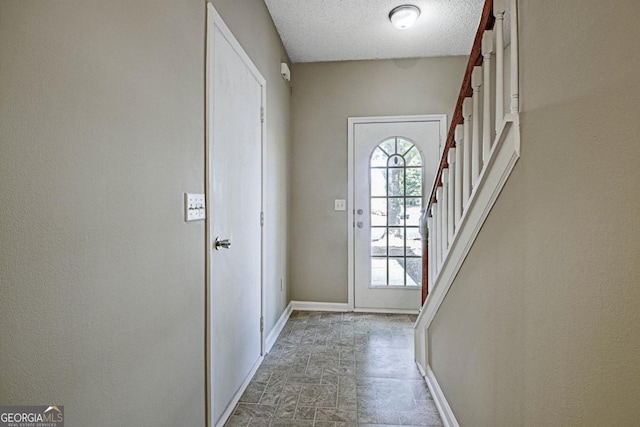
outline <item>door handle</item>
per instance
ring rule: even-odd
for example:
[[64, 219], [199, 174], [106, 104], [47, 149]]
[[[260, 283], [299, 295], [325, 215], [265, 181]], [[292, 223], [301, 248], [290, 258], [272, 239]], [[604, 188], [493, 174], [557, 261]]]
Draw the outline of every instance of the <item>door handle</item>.
[[228, 249], [231, 245], [231, 241], [230, 243], [229, 239], [221, 239], [218, 237], [217, 236], [214, 242], [214, 248], [215, 250], [219, 250], [220, 248], [224, 248]]
[[361, 228], [359, 229], [363, 228], [364, 224], [363, 221], [358, 221], [356, 224], [357, 228]]

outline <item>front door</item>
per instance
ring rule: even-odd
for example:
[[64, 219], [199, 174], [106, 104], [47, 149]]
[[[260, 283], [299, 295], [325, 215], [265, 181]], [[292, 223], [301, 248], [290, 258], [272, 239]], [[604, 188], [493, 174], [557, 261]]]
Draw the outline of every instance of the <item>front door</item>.
[[261, 360], [262, 275], [261, 269], [262, 141], [261, 109], [264, 80], [209, 3], [207, 78], [208, 84], [208, 146], [207, 150], [208, 160], [207, 174], [208, 194], [209, 323], [209, 358], [210, 406], [212, 425], [216, 425], [231, 408], [235, 396]]
[[419, 229], [419, 220], [427, 185], [431, 185], [439, 156], [441, 122], [437, 120], [370, 123], [356, 123], [353, 130], [354, 174], [353, 226], [354, 238], [354, 309], [369, 310], [416, 311], [421, 305], [422, 267], [422, 247]]

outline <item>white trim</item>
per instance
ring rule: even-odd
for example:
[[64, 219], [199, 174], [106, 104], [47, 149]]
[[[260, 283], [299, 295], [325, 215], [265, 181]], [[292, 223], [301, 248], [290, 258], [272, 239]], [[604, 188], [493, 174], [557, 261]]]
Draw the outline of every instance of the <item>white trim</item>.
[[219, 420], [215, 425], [217, 427], [223, 427], [232, 414], [242, 395], [248, 386], [264, 359], [264, 356], [260, 356], [260, 357], [254, 365], [238, 390], [234, 395], [233, 398], [221, 416]]
[[505, 120], [490, 153], [489, 161], [478, 179], [476, 187], [471, 194], [467, 208], [460, 222], [460, 229], [456, 234], [438, 274], [433, 287], [415, 324], [416, 333], [423, 329], [428, 328], [436, 314], [482, 227], [491, 209], [495, 203], [511, 172], [520, 156], [520, 137], [519, 114], [506, 114]]
[[[424, 377], [428, 387], [434, 399], [435, 404], [440, 414], [440, 416], [445, 427], [459, 427], [459, 424], [433, 372], [430, 366], [427, 366], [427, 371]], [[421, 368], [419, 367], [420, 371], [423, 372]]]
[[380, 116], [356, 117], [349, 117], [347, 121], [348, 127], [347, 131], [348, 165], [347, 200], [347, 219], [348, 241], [348, 300], [347, 305], [349, 310], [353, 311], [355, 307], [355, 271], [354, 248], [355, 246], [353, 229], [354, 217], [354, 144], [354, 127], [356, 124], [379, 123], [392, 123], [424, 121], [440, 121], [440, 144], [443, 148], [443, 139], [446, 135], [447, 118], [446, 114], [433, 114], [431, 115]]
[[354, 235], [353, 231], [354, 217], [354, 190], [353, 186], [354, 154], [354, 125], [357, 123], [355, 118], [348, 118], [348, 127], [347, 131], [348, 143], [348, 168], [347, 203], [347, 212], [348, 250], [347, 254], [348, 258], [348, 276], [347, 280], [348, 292], [348, 306], [350, 310], [354, 310], [355, 275], [354, 250]]
[[402, 309], [365, 308], [351, 308], [348, 303], [313, 302], [309, 301], [291, 301], [290, 306], [292, 310], [305, 311], [345, 312], [368, 313], [402, 314], [418, 314], [420, 310]]
[[208, 11], [211, 15], [212, 21], [218, 27], [225, 38], [243, 61], [247, 66], [256, 80], [262, 85], [266, 85], [266, 81], [259, 70], [242, 47], [216, 10], [212, 3], [207, 2], [207, 7]]
[[293, 310], [291, 301], [267, 336], [265, 340], [265, 346], [264, 353], [268, 353], [271, 349], [275, 343], [282, 330], [286, 324]]
[[419, 309], [397, 309], [375, 308], [355, 308], [352, 312], [363, 313], [373, 313], [396, 314], [411, 314], [416, 315], [419, 313]]
[[[210, 202], [212, 198], [212, 190], [209, 185], [211, 160], [210, 153], [212, 140], [210, 123], [213, 117], [213, 110], [211, 106], [212, 93], [213, 88], [209, 79], [209, 67], [214, 55], [212, 43], [213, 28], [217, 27], [228, 42], [245, 64], [261, 87], [261, 106], [262, 110], [261, 137], [261, 212], [264, 212], [265, 204], [264, 197], [266, 185], [266, 154], [267, 134], [266, 130], [267, 118], [267, 93], [266, 80], [242, 47], [211, 3], [207, 1], [205, 65], [205, 189], [207, 214], [205, 221], [205, 375], [205, 407], [206, 425], [210, 427], [213, 423], [212, 416], [212, 402], [214, 397], [211, 382], [212, 373], [211, 358], [211, 342], [210, 335], [211, 309], [209, 300], [211, 295], [210, 291], [211, 271], [212, 267], [211, 253], [213, 242], [211, 234], [211, 224], [212, 218]], [[234, 401], [220, 419], [226, 420], [235, 405], [263, 359], [265, 351], [265, 335], [261, 330], [261, 356], [235, 398]], [[261, 295], [261, 318], [266, 311], [265, 283], [264, 282], [266, 266], [264, 264], [264, 227], [261, 227], [261, 266], [260, 289]]]
[[347, 312], [352, 311], [347, 303], [336, 303], [320, 302], [298, 301], [291, 301], [291, 305], [293, 310], [304, 311], [324, 311], [343, 312]]

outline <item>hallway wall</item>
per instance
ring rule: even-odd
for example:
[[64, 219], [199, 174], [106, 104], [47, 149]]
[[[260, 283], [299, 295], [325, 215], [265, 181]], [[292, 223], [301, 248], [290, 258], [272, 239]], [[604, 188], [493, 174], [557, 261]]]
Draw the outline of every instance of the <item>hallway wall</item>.
[[425, 114], [446, 114], [449, 121], [455, 104], [466, 64], [467, 57], [448, 57], [444, 58], [310, 63], [294, 64], [292, 72], [293, 98], [292, 212], [291, 219], [291, 300], [347, 303], [347, 211], [334, 211], [334, 199], [347, 199], [347, 117]]
[[[183, 222], [183, 192], [204, 192], [204, 98], [205, 2], [201, 0], [34, 1], [4, 0], [0, 2], [0, 340], [0, 402], [5, 405], [57, 403], [65, 406], [66, 417], [76, 425], [204, 425], [205, 409], [204, 336], [204, 222]], [[262, 0], [213, 2], [268, 81], [268, 168], [267, 227], [269, 231], [271, 261], [266, 329], [267, 333], [288, 302], [286, 292], [280, 292], [280, 276], [286, 278], [288, 170], [290, 145], [290, 90], [279, 75], [279, 62], [287, 58]]]
[[0, 2], [0, 206], [0, 400], [4, 405], [61, 403], [73, 425], [146, 425], [151, 417], [171, 425], [204, 425], [204, 222], [183, 223], [182, 192], [203, 192], [204, 103], [204, 4], [200, 1], [34, 1], [8, 0]]
[[430, 364], [461, 426], [635, 426], [640, 418], [640, 362], [640, 201], [639, 86], [636, 78], [640, 63], [639, 3], [622, 0], [569, 2], [521, 0], [521, 33], [522, 154], [430, 328]]

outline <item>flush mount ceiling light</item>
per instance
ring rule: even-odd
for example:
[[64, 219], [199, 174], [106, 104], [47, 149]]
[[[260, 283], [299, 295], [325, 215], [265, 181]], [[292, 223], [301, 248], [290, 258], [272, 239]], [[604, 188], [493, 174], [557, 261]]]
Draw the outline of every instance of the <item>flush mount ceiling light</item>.
[[401, 29], [405, 29], [411, 27], [416, 21], [420, 14], [420, 10], [417, 6], [411, 5], [401, 5], [391, 10], [389, 14], [389, 18], [391, 22], [396, 28]]

